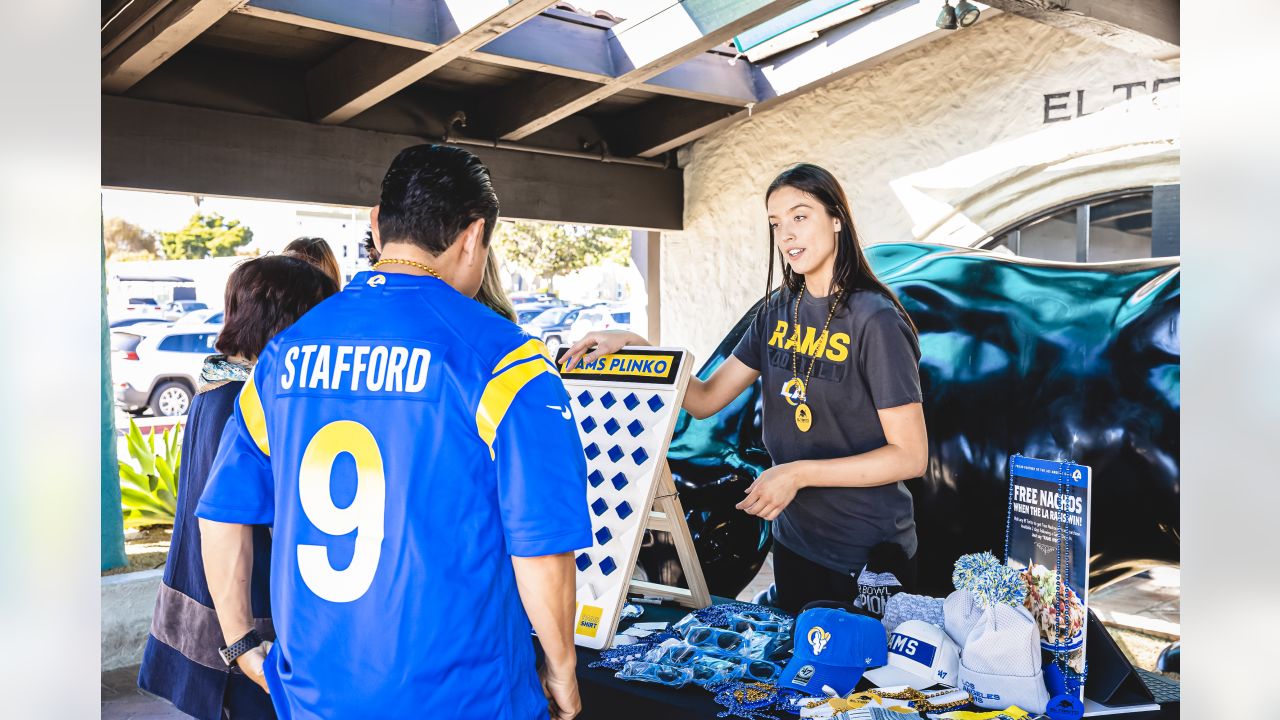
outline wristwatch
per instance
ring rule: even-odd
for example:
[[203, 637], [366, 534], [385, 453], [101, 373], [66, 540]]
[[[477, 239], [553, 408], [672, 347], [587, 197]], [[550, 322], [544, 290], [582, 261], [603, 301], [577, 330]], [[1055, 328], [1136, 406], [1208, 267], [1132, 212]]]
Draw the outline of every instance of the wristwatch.
[[221, 647], [218, 651], [224, 662], [229, 666], [234, 667], [236, 659], [251, 650], [264, 643], [262, 638], [256, 629], [251, 629], [248, 633], [238, 640], [227, 647]]

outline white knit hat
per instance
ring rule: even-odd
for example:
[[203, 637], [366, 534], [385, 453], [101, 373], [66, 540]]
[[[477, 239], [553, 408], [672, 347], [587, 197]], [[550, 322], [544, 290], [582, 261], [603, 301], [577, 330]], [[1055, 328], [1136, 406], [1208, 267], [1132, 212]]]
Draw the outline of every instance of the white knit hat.
[[978, 603], [976, 595], [966, 590], [958, 590], [953, 592], [945, 599], [943, 608], [944, 620], [944, 627], [948, 635], [955, 644], [962, 648], [971, 632], [976, 626], [982, 615], [982, 608]]
[[987, 709], [1004, 709], [1015, 705], [1029, 712], [1041, 714], [1045, 711], [1049, 698], [1041, 670], [1041, 648], [1038, 627], [1032, 615], [1023, 607], [994, 604], [984, 611], [962, 647], [959, 672], [960, 687], [972, 695], [974, 704]]

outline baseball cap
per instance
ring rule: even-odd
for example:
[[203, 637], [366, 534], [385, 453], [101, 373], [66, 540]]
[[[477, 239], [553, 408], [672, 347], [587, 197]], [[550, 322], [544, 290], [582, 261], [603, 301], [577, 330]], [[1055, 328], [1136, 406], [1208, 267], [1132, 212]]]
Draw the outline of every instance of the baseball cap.
[[803, 611], [795, 623], [793, 657], [779, 679], [778, 687], [787, 687], [821, 696], [823, 686], [827, 685], [842, 695], [853, 691], [866, 669], [885, 665], [888, 661], [883, 627], [877, 619], [834, 608], [817, 608]]
[[888, 687], [906, 685], [920, 691], [939, 683], [954, 686], [958, 684], [959, 650], [942, 628], [919, 620], [909, 620], [896, 627], [888, 643], [888, 664], [884, 667], [867, 671], [865, 677], [879, 687]]

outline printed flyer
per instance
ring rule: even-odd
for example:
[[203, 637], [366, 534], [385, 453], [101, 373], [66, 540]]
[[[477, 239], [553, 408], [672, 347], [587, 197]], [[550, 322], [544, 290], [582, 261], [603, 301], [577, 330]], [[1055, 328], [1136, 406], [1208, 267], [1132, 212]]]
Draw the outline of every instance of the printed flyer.
[[[1089, 546], [1089, 495], [1091, 468], [1064, 461], [1047, 461], [1014, 454], [1010, 460], [1009, 530], [1006, 540], [1006, 564], [1023, 572], [1029, 587], [1025, 604], [1038, 623], [1043, 646], [1047, 649], [1067, 650], [1069, 666], [1078, 673], [1084, 670]], [[1059, 597], [1060, 586], [1058, 574], [1061, 567], [1065, 576], [1065, 597]]]

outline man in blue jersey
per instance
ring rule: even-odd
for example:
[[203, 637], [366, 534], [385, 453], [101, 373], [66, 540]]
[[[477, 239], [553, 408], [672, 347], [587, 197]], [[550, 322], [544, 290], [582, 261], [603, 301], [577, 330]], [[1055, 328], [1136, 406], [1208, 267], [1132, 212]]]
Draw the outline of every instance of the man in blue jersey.
[[[199, 506], [206, 572], [225, 641], [224, 658], [260, 681], [281, 718], [572, 718], [580, 710], [572, 633], [575, 605], [573, 550], [592, 544], [585, 499], [585, 462], [566, 392], [544, 346], [472, 299], [480, 285], [499, 205], [486, 169], [475, 156], [459, 149], [426, 145], [406, 149], [391, 163], [372, 220], [380, 261], [271, 341], [237, 401]], [[246, 588], [253, 558], [244, 551], [249, 525], [272, 524], [271, 596], [276, 642], [265, 644], [253, 629]], [[536, 669], [530, 626], [545, 651], [545, 664]]]

